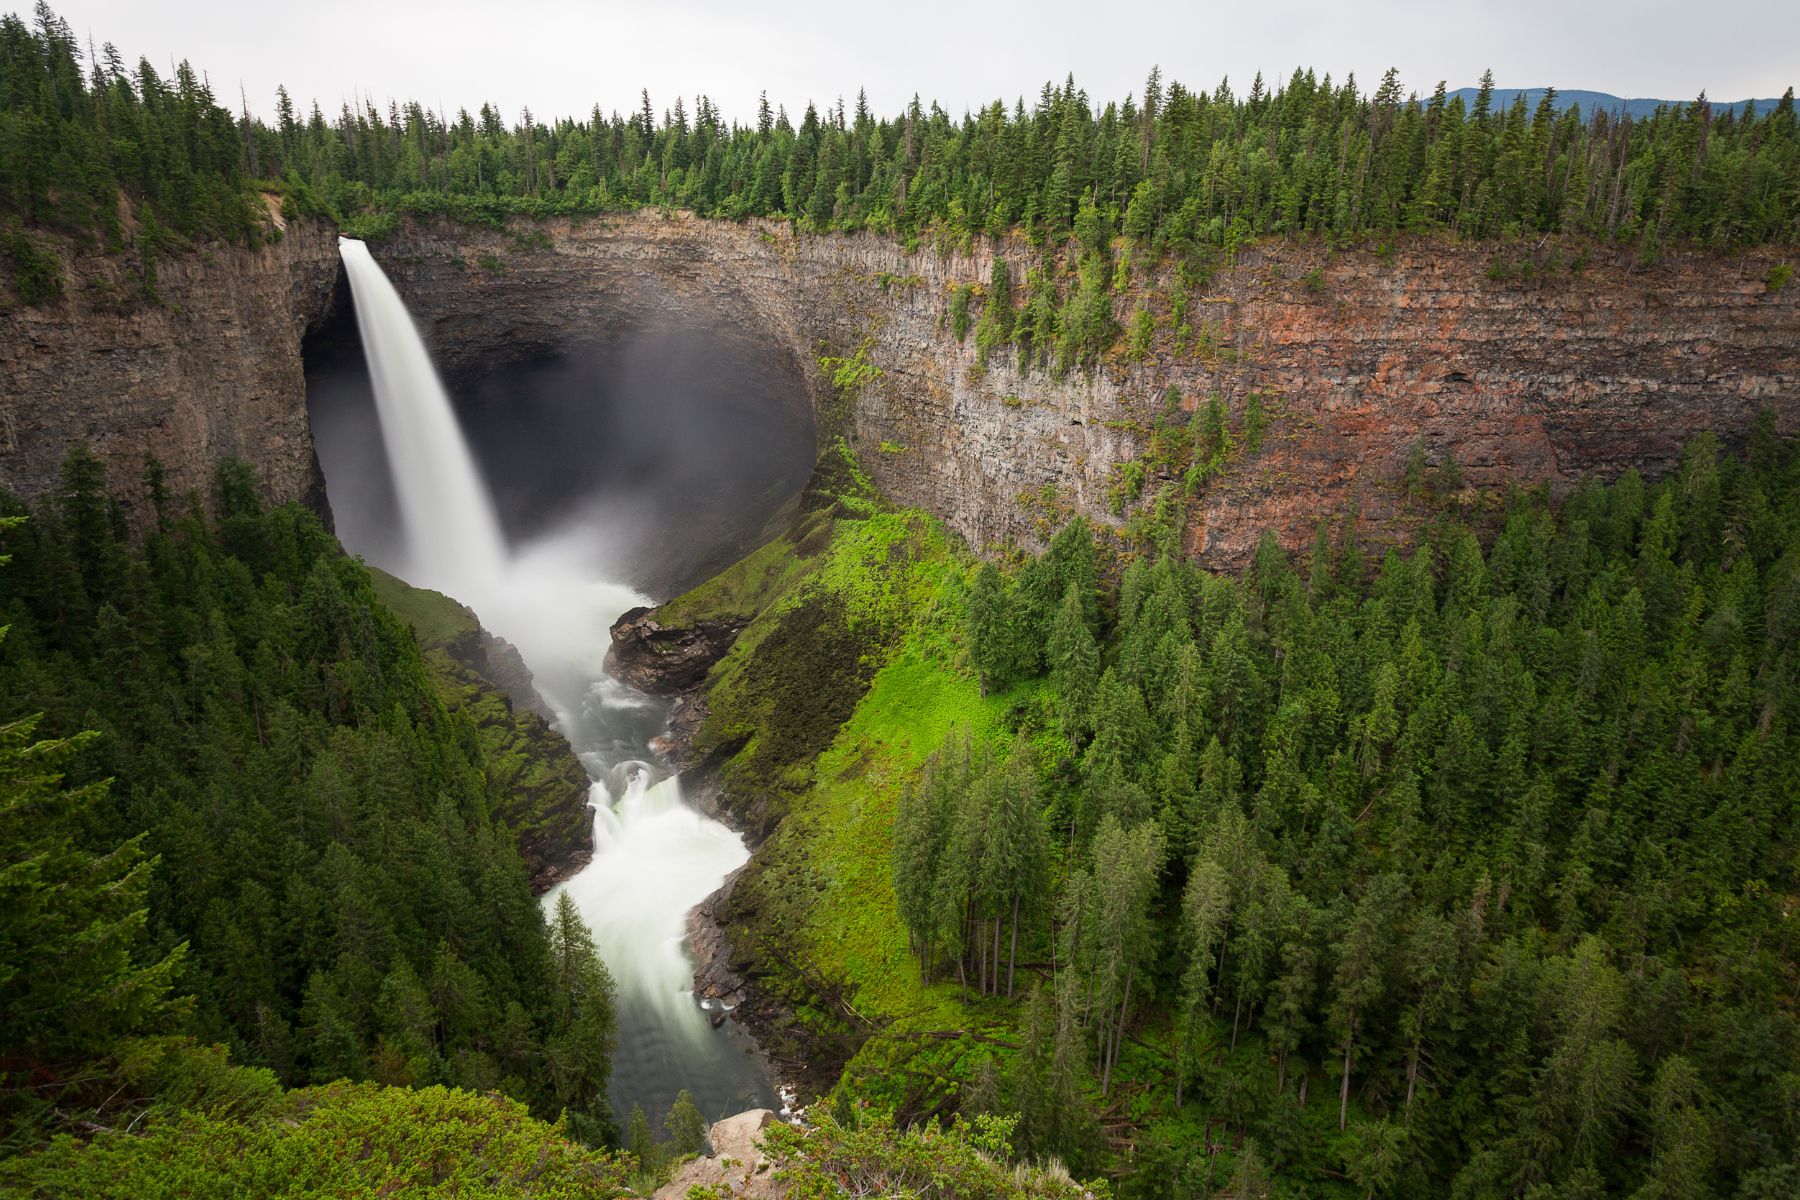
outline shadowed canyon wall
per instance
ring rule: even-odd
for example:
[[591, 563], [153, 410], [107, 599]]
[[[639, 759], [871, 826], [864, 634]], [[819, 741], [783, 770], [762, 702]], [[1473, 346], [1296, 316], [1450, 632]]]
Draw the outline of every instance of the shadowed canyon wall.
[[[947, 326], [953, 287], [987, 281], [993, 250], [946, 255], [873, 236], [805, 236], [773, 223], [734, 224], [647, 213], [492, 230], [433, 223], [409, 225], [375, 248], [451, 376], [634, 334], [701, 327], [774, 377], [804, 380], [808, 394], [768, 399], [816, 407], [821, 441], [844, 435], [888, 494], [935, 511], [977, 547], [1038, 539], [1050, 523], [1075, 510], [1113, 521], [1109, 494], [1123, 464], [1141, 456], [1169, 385], [1181, 388], [1186, 406], [1217, 392], [1238, 419], [1251, 392], [1260, 394], [1271, 421], [1259, 454], [1240, 454], [1190, 502], [1190, 546], [1212, 566], [1244, 564], [1264, 528], [1300, 545], [1319, 518], [1353, 502], [1371, 530], [1403, 532], [1409, 519], [1395, 484], [1415, 443], [1436, 463], [1454, 455], [1470, 488], [1515, 479], [1563, 488], [1585, 474], [1667, 470], [1691, 434], [1713, 428], [1731, 441], [1769, 408], [1785, 431], [1800, 429], [1800, 286], [1771, 292], [1763, 281], [1784, 252], [1766, 249], [1731, 258], [1679, 250], [1648, 266], [1596, 249], [1581, 270], [1511, 271], [1535, 250], [1404, 238], [1384, 254], [1278, 242], [1245, 251], [1196, 291], [1188, 322], [1197, 335], [1177, 354], [1162, 299], [1154, 349], [1139, 362], [1126, 361], [1121, 346], [1093, 373], [1018, 372], [1006, 347], [980, 368], [972, 335], [959, 344]], [[88, 436], [116, 458], [152, 442], [185, 479], [204, 477], [204, 459], [248, 446], [280, 495], [306, 496], [315, 483], [298, 360], [299, 332], [325, 308], [335, 254], [328, 237], [312, 229], [259, 252], [214, 251], [213, 263], [188, 262], [180, 309], [114, 317], [81, 307], [0, 314], [6, 482], [40, 491], [68, 436]], [[841, 412], [813, 359], [861, 348], [880, 374]], [[1016, 286], [1036, 259], [1025, 246], [1007, 247]]]
[[331, 302], [339, 268], [335, 233], [314, 222], [300, 221], [260, 248], [219, 245], [163, 255], [154, 264], [154, 296], [147, 292], [143, 265], [133, 256], [80, 251], [62, 244], [63, 299], [31, 308], [0, 289], [0, 484], [30, 499], [54, 488], [68, 446], [84, 441], [107, 463], [115, 489], [139, 496], [145, 460], [153, 456], [166, 466], [171, 491], [206, 490], [219, 460], [235, 456], [252, 464], [274, 500], [300, 499], [324, 512], [324, 495], [307, 418], [300, 344], [307, 328], [322, 319]]

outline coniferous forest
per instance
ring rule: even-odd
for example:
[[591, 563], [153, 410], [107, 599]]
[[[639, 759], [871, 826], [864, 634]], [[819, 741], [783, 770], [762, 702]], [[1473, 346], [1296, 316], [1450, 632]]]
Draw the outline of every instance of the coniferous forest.
[[119, 192], [147, 202], [152, 239], [257, 236], [261, 215], [256, 186], [285, 191], [300, 209], [328, 212], [373, 235], [408, 213], [493, 222], [507, 215], [591, 214], [648, 206], [680, 207], [719, 218], [776, 217], [816, 230], [966, 238], [1021, 229], [1032, 238], [1124, 236], [1156, 252], [1230, 247], [1253, 237], [1445, 230], [1475, 238], [1560, 232], [1635, 244], [1647, 254], [1680, 239], [1721, 247], [1794, 239], [1800, 210], [1800, 136], [1791, 92], [1770, 112], [1715, 110], [1702, 97], [1641, 120], [1537, 104], [1492, 105], [1490, 77], [1474, 104], [1408, 91], [1392, 70], [1373, 88], [1301, 70], [1276, 87], [1257, 77], [1240, 96], [1226, 80], [1208, 93], [1150, 74], [1139, 96], [1098, 103], [1070, 80], [957, 116], [916, 99], [899, 115], [876, 115], [864, 101], [791, 115], [764, 102], [753, 120], [725, 116], [704, 96], [656, 107], [647, 92], [638, 111], [539, 121], [526, 109], [515, 122], [489, 106], [447, 114], [415, 101], [326, 112], [280, 92], [273, 122], [229, 109], [189, 64], [165, 80], [146, 59], [130, 65], [109, 42], [89, 60], [70, 28], [42, 1], [32, 24], [12, 15], [0, 21], [0, 209], [24, 225], [52, 227], [122, 247]]
[[[1420, 452], [1397, 488], [1418, 522], [1398, 546], [1361, 539], [1354, 515], [1322, 514], [1311, 549], [1290, 553], [1270, 534], [1241, 574], [1209, 572], [1186, 554], [1179, 480], [1130, 522], [1068, 519], [1035, 551], [961, 545], [932, 517], [877, 495], [845, 441], [825, 445], [811, 483], [761, 549], [659, 611], [668, 629], [733, 627], [693, 743], [772, 825], [733, 901], [784, 1051], [832, 1064], [804, 1127], [768, 1132], [775, 1171], [795, 1196], [1786, 1199], [1800, 1192], [1800, 447], [1772, 410], [1745, 436], [1694, 438], [1670, 475], [1494, 489], [1481, 502]], [[668, 1115], [613, 1112], [606, 1091], [619, 1046], [617, 988], [570, 896], [541, 905], [522, 847], [552, 816], [518, 778], [525, 717], [493, 725], [313, 511], [269, 502], [251, 468], [226, 460], [207, 494], [172, 495], [161, 468], [121, 481], [78, 445], [51, 496], [0, 495], [0, 1196], [648, 1195], [707, 1135], [686, 1093]], [[956, 249], [1016, 237], [1043, 249], [1043, 268], [954, 292], [948, 326], [1029, 366], [1092, 367], [1125, 330], [1113, 317], [1114, 271], [1170, 263], [1181, 288], [1263, 239], [1573, 238], [1653, 260], [1669, 246], [1723, 252], [1800, 242], [1800, 130], [1791, 89], [1770, 112], [1673, 103], [1647, 118], [1476, 99], [1313, 73], [1200, 92], [1153, 72], [1136, 95], [1099, 103], [1070, 80], [957, 116], [920, 99], [885, 117], [863, 103], [725, 116], [706, 96], [577, 118], [275, 100], [272, 119], [231, 109], [186, 62], [170, 75], [81, 41], [47, 4], [0, 20], [0, 268], [19, 305], [50, 310], [66, 296], [65, 248], [135, 256], [151, 304], [159, 260], [281, 237], [270, 208], [377, 242], [411, 219], [492, 226], [654, 207]], [[1198, 478], [1265, 431], [1256, 396], [1237, 414], [1214, 398], [1166, 436]], [[820, 353], [841, 400], [876, 368]]]

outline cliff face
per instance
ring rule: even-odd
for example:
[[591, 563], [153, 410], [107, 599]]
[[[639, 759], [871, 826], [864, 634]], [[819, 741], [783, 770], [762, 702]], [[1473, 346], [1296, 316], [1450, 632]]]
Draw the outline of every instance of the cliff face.
[[[1162, 280], [1142, 280], [1117, 309], [1124, 322], [1147, 291], [1159, 322], [1151, 352], [1128, 362], [1121, 346], [1093, 373], [1019, 372], [1006, 346], [980, 367], [971, 335], [959, 344], [947, 328], [953, 288], [987, 281], [993, 250], [943, 254], [874, 236], [802, 236], [771, 222], [735, 224], [647, 212], [502, 230], [411, 224], [375, 251], [423, 324], [447, 373], [660, 328], [705, 328], [758, 369], [757, 403], [812, 406], [822, 438], [846, 437], [888, 495], [933, 510], [979, 548], [1013, 539], [1030, 544], [1075, 510], [1113, 521], [1111, 494], [1126, 463], [1140, 459], [1171, 384], [1189, 408], [1216, 392], [1240, 425], [1249, 395], [1258, 393], [1271, 422], [1258, 454], [1240, 453], [1189, 502], [1190, 547], [1215, 567], [1243, 565], [1265, 528], [1303, 544], [1319, 517], [1355, 505], [1372, 531], [1404, 531], [1409, 517], [1394, 485], [1415, 443], [1434, 464], [1453, 456], [1471, 488], [1514, 479], [1562, 488], [1584, 475], [1669, 469], [1687, 437], [1705, 428], [1738, 437], [1765, 407], [1789, 433], [1800, 428], [1800, 286], [1769, 293], [1763, 279], [1786, 251], [1763, 250], [1732, 258], [1679, 250], [1648, 268], [1596, 249], [1578, 272], [1538, 248], [1479, 246], [1405, 238], [1383, 254], [1282, 243], [1245, 251], [1196, 290], [1179, 352]], [[96, 255], [69, 257], [70, 298], [56, 307], [0, 311], [0, 482], [31, 495], [50, 487], [66, 444], [84, 437], [112, 464], [115, 480], [134, 484], [147, 453], [163, 459], [177, 488], [203, 485], [219, 456], [239, 454], [261, 470], [273, 498], [321, 500], [306, 418], [299, 341], [332, 303], [337, 249], [328, 231], [305, 223], [263, 250], [216, 248], [161, 264], [162, 306], [108, 307], [130, 264]], [[859, 349], [880, 374], [846, 406], [835, 405], [815, 358]], [[1035, 259], [1026, 246], [1007, 246], [1016, 292]]]
[[327, 312], [339, 268], [335, 234], [311, 221], [294, 223], [280, 239], [257, 249], [217, 245], [163, 256], [156, 264], [158, 302], [145, 299], [139, 266], [131, 256], [79, 252], [67, 242], [60, 248], [66, 295], [54, 304], [29, 308], [0, 293], [0, 484], [30, 498], [54, 488], [68, 446], [84, 440], [107, 465], [116, 490], [136, 494], [147, 458], [163, 462], [173, 492], [208, 488], [217, 462], [232, 455], [252, 464], [274, 500], [302, 499], [324, 512], [323, 488], [307, 420], [300, 344], [305, 331]]
[[[1185, 349], [1177, 350], [1162, 279], [1137, 284], [1156, 298], [1157, 338], [1141, 361], [1126, 361], [1122, 345], [1093, 373], [1019, 372], [1007, 347], [979, 366], [972, 335], [959, 344], [948, 329], [954, 287], [987, 281], [993, 251], [945, 255], [872, 236], [803, 236], [769, 223], [733, 224], [643, 213], [519, 232], [413, 226], [377, 251], [452, 370], [479, 357], [528, 354], [668, 323], [706, 324], [794, 379], [793, 402], [815, 405], [823, 438], [842, 432], [889, 496], [933, 510], [979, 548], [1012, 539], [1036, 544], [1051, 525], [1075, 511], [1113, 521], [1111, 495], [1124, 464], [1141, 457], [1171, 384], [1189, 408], [1218, 393], [1239, 426], [1249, 395], [1259, 393], [1270, 424], [1258, 454], [1240, 454], [1190, 503], [1190, 547], [1213, 567], [1244, 565], [1265, 528], [1299, 546], [1320, 518], [1354, 504], [1374, 532], [1403, 532], [1409, 518], [1395, 483], [1416, 443], [1434, 464], [1454, 458], [1473, 489], [1513, 480], [1564, 488], [1585, 475], [1670, 469], [1687, 437], [1708, 428], [1734, 439], [1767, 407], [1789, 433], [1800, 428], [1800, 287], [1771, 293], [1763, 282], [1778, 251], [1727, 258], [1683, 250], [1647, 268], [1613, 252], [1592, 252], [1577, 270], [1536, 250], [1405, 239], [1384, 253], [1277, 244], [1244, 252], [1195, 291]], [[882, 373], [839, 413], [812, 359], [857, 350]], [[1006, 247], [1016, 288], [1035, 261], [1025, 246]]]

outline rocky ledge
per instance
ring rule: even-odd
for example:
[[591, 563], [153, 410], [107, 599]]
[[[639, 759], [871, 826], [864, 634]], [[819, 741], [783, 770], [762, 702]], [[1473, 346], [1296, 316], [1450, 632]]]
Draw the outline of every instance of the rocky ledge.
[[626, 611], [611, 629], [612, 644], [604, 660], [607, 672], [641, 692], [658, 695], [675, 695], [689, 691], [702, 683], [713, 664], [725, 654], [749, 620], [745, 617], [708, 620], [684, 627], [667, 627], [655, 620], [656, 609], [641, 607]]
[[771, 1109], [755, 1109], [729, 1117], [714, 1124], [708, 1133], [711, 1153], [685, 1162], [670, 1181], [654, 1193], [653, 1200], [687, 1200], [696, 1194], [712, 1197], [730, 1197], [748, 1200], [775, 1200], [789, 1195], [789, 1189], [774, 1178], [771, 1163], [760, 1145], [762, 1133], [780, 1119]]

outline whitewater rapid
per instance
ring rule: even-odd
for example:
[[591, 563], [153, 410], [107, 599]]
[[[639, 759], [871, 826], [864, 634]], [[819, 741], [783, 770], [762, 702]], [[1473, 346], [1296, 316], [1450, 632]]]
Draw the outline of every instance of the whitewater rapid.
[[685, 937], [688, 914], [749, 858], [741, 836], [686, 804], [676, 777], [648, 746], [666, 726], [667, 706], [608, 677], [603, 666], [614, 621], [648, 599], [608, 579], [609, 565], [597, 560], [595, 530], [577, 525], [517, 547], [506, 545], [494, 508], [430, 355], [403, 302], [362, 241], [340, 238], [404, 527], [404, 551], [390, 569], [410, 582], [444, 592], [475, 609], [485, 627], [516, 645], [557, 723], [589, 773], [595, 819], [593, 859], [544, 898], [550, 905], [563, 890], [574, 898], [618, 987], [619, 1037], [610, 1096], [621, 1122], [632, 1105], [642, 1106], [654, 1125], [684, 1088], [710, 1119], [772, 1102], [773, 1092], [753, 1045], [733, 1023], [717, 1029], [692, 996], [694, 968]]

